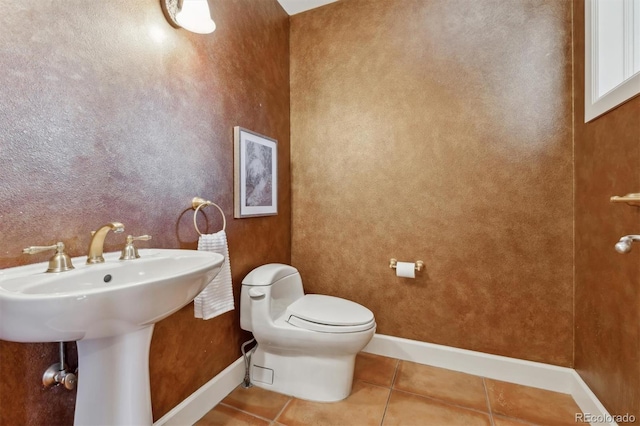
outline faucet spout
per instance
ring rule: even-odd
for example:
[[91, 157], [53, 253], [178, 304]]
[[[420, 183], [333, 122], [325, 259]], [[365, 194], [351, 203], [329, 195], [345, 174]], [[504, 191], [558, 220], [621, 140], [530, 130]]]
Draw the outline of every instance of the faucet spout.
[[96, 231], [92, 232], [92, 238], [89, 247], [88, 255], [86, 264], [104, 263], [105, 261], [103, 256], [104, 244], [105, 238], [109, 231], [113, 231], [115, 233], [120, 233], [124, 231], [124, 225], [119, 222], [111, 222], [102, 226]]

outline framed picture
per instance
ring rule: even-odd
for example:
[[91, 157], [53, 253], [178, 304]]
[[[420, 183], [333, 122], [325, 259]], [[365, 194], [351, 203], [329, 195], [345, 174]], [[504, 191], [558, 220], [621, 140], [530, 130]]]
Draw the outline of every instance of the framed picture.
[[234, 130], [234, 218], [241, 218], [273, 215], [277, 215], [277, 141], [238, 126]]

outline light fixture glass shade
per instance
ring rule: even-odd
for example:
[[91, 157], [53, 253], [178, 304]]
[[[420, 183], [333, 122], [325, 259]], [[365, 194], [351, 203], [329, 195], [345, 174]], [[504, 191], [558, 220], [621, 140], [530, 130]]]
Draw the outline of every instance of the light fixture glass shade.
[[209, 6], [207, 0], [184, 0], [180, 11], [176, 15], [176, 20], [179, 25], [187, 30], [195, 33], [204, 34], [212, 33], [215, 30], [216, 26], [214, 22], [211, 18]]

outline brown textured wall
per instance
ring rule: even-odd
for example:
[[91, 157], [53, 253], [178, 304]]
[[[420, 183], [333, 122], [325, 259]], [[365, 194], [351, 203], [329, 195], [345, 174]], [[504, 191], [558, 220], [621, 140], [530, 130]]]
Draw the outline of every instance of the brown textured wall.
[[[571, 82], [571, 2], [552, 0], [397, 0], [347, 0], [291, 17], [291, 112], [293, 221], [292, 262], [301, 271], [307, 291], [342, 296], [367, 305], [376, 315], [379, 333], [566, 366], [572, 365], [573, 335], [573, 229]], [[426, 270], [414, 280], [398, 279], [388, 267], [389, 258], [426, 261]]]
[[[114, 0], [109, 2], [70, 0], [63, 2], [35, 0], [16, 2], [0, 0], [3, 12], [0, 33], [0, 268], [45, 260], [47, 255], [21, 256], [23, 246], [64, 241], [72, 257], [86, 254], [90, 231], [108, 221], [120, 220], [131, 234], [153, 234], [153, 240], [140, 246], [172, 248], [197, 248], [197, 235], [191, 222], [190, 198], [199, 195], [219, 203], [227, 215], [230, 251], [236, 296], [241, 278], [259, 263], [290, 261], [289, 99], [289, 18], [275, 0], [209, 0], [217, 29], [212, 35], [198, 35], [169, 27], [157, 0]], [[242, 337], [236, 311], [208, 321], [194, 319], [191, 304], [157, 325], [152, 342], [151, 377], [154, 418], [160, 417], [237, 358]], [[0, 361], [6, 368], [0, 383], [0, 425], [72, 424], [74, 395], [59, 389], [43, 390], [40, 383], [42, 371], [56, 360], [57, 344], [21, 344], [0, 341]], [[279, 215], [274, 217], [233, 220], [233, 131], [237, 124], [279, 140]], [[201, 229], [217, 231], [220, 221], [215, 208], [199, 218]], [[105, 251], [121, 249], [125, 236], [108, 235]]]
[[575, 159], [576, 203], [575, 233], [576, 237], [576, 261], [575, 324], [576, 328], [575, 367], [611, 414], [632, 413], [640, 420], [640, 251], [636, 246], [629, 254], [621, 255], [615, 252], [613, 246], [622, 235], [640, 233], [640, 208], [608, 202], [610, 196], [640, 191], [640, 98], [636, 98], [589, 123], [584, 124], [584, 1], [576, 1], [574, 5], [575, 99]]

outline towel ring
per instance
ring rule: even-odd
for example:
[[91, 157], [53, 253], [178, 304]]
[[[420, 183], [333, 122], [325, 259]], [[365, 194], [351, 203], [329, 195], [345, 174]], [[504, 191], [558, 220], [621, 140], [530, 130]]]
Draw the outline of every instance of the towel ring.
[[215, 206], [219, 211], [222, 217], [223, 221], [223, 226], [222, 231], [226, 231], [226, 218], [224, 213], [222, 209], [216, 204], [210, 201], [203, 199], [199, 197], [194, 197], [192, 200], [192, 208], [195, 209], [193, 219], [193, 223], [195, 228], [199, 235], [202, 235], [197, 225], [196, 219], [198, 211], [202, 208], [211, 205]]

